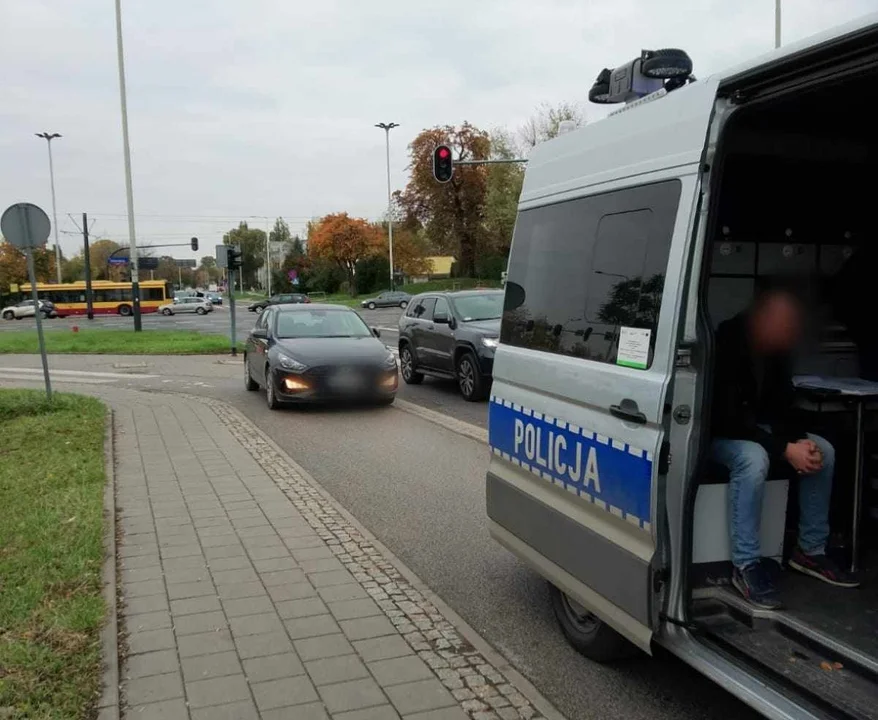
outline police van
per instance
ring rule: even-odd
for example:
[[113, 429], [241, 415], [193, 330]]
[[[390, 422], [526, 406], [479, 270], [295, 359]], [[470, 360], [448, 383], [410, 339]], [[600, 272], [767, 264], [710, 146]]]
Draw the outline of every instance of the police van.
[[[784, 611], [753, 610], [729, 585], [728, 478], [708, 460], [714, 334], [718, 324], [746, 308], [761, 277], [781, 272], [830, 278], [859, 245], [878, 241], [874, 216], [878, 146], [872, 92], [878, 93], [878, 14], [773, 52], [725, 73], [695, 80], [689, 56], [678, 50], [649, 51], [598, 77], [589, 99], [620, 105], [608, 117], [537, 146], [529, 157], [509, 261], [502, 326], [489, 407], [490, 462], [485, 483], [491, 536], [549, 581], [555, 614], [567, 639], [588, 657], [602, 662], [661, 645], [770, 718], [876, 717], [878, 712], [878, 557], [863, 558], [863, 588], [840, 596], [834, 588], [783, 573]], [[771, 477], [766, 484], [761, 532], [763, 554], [781, 561], [789, 550], [787, 501], [794, 498], [789, 477]], [[819, 345], [801, 372], [856, 376], [856, 349], [839, 338]], [[847, 477], [839, 465], [835, 484], [844, 490]]]

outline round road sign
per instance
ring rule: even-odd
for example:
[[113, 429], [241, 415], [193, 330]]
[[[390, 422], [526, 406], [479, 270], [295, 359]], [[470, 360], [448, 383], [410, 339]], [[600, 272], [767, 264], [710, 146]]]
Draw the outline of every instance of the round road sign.
[[16, 247], [22, 249], [32, 249], [44, 246], [50, 234], [51, 226], [48, 216], [42, 209], [32, 203], [16, 203], [5, 210], [0, 221], [0, 231], [7, 241]]

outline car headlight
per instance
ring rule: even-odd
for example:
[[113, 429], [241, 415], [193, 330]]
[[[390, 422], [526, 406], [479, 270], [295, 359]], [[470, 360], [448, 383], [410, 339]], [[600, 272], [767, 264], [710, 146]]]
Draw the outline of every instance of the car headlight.
[[500, 341], [496, 338], [482, 338], [481, 343], [484, 347], [492, 349], [496, 349]]
[[395, 357], [391, 352], [385, 359], [383, 365], [387, 369], [397, 369], [397, 362]]
[[307, 366], [291, 357], [283, 354], [278, 354], [278, 362], [282, 368], [296, 372], [302, 372], [307, 369]]

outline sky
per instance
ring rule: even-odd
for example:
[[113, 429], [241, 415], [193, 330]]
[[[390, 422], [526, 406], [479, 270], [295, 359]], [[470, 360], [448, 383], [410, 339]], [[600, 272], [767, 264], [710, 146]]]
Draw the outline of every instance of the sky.
[[[139, 246], [200, 240], [200, 252], [165, 247], [155, 253], [185, 258], [212, 254], [223, 233], [243, 219], [260, 228], [283, 216], [296, 233], [311, 218], [339, 211], [378, 220], [387, 208], [385, 134], [374, 123], [399, 122], [390, 135], [392, 189], [406, 186], [409, 142], [424, 128], [469, 121], [482, 128], [519, 128], [541, 103], [579, 102], [590, 120], [603, 116], [603, 109], [587, 102], [587, 92], [600, 69], [624, 64], [644, 48], [681, 47], [693, 57], [695, 76], [706, 76], [774, 48], [774, 0], [500, 0], [318, 0], [122, 0], [135, 216]], [[77, 227], [87, 211], [93, 235], [128, 242], [114, 9], [113, 0], [0, 0], [0, 63], [3, 91], [0, 111], [0, 210], [17, 201], [35, 202], [52, 215], [46, 142], [33, 134], [44, 131], [62, 133], [53, 145], [60, 244], [68, 256], [83, 246]], [[878, 9], [877, 0], [783, 0], [783, 42], [795, 41]]]

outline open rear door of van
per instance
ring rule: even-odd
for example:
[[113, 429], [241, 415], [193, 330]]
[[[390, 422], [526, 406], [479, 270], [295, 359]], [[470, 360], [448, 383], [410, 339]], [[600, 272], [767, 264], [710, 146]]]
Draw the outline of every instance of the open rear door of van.
[[584, 637], [593, 616], [648, 652], [657, 622], [666, 569], [659, 553], [664, 523], [664, 475], [669, 461], [666, 440], [670, 419], [666, 406], [673, 370], [686, 264], [699, 194], [700, 166], [716, 97], [717, 83], [710, 78], [663, 96], [653, 97], [583, 129], [536, 147], [530, 158], [509, 262], [501, 343], [496, 356], [489, 414], [489, 439], [492, 455], [487, 477], [487, 508], [492, 536], [548, 579], [568, 605], [555, 610], [568, 637], [578, 646], [562, 614], [569, 610], [570, 622], [582, 621]]

